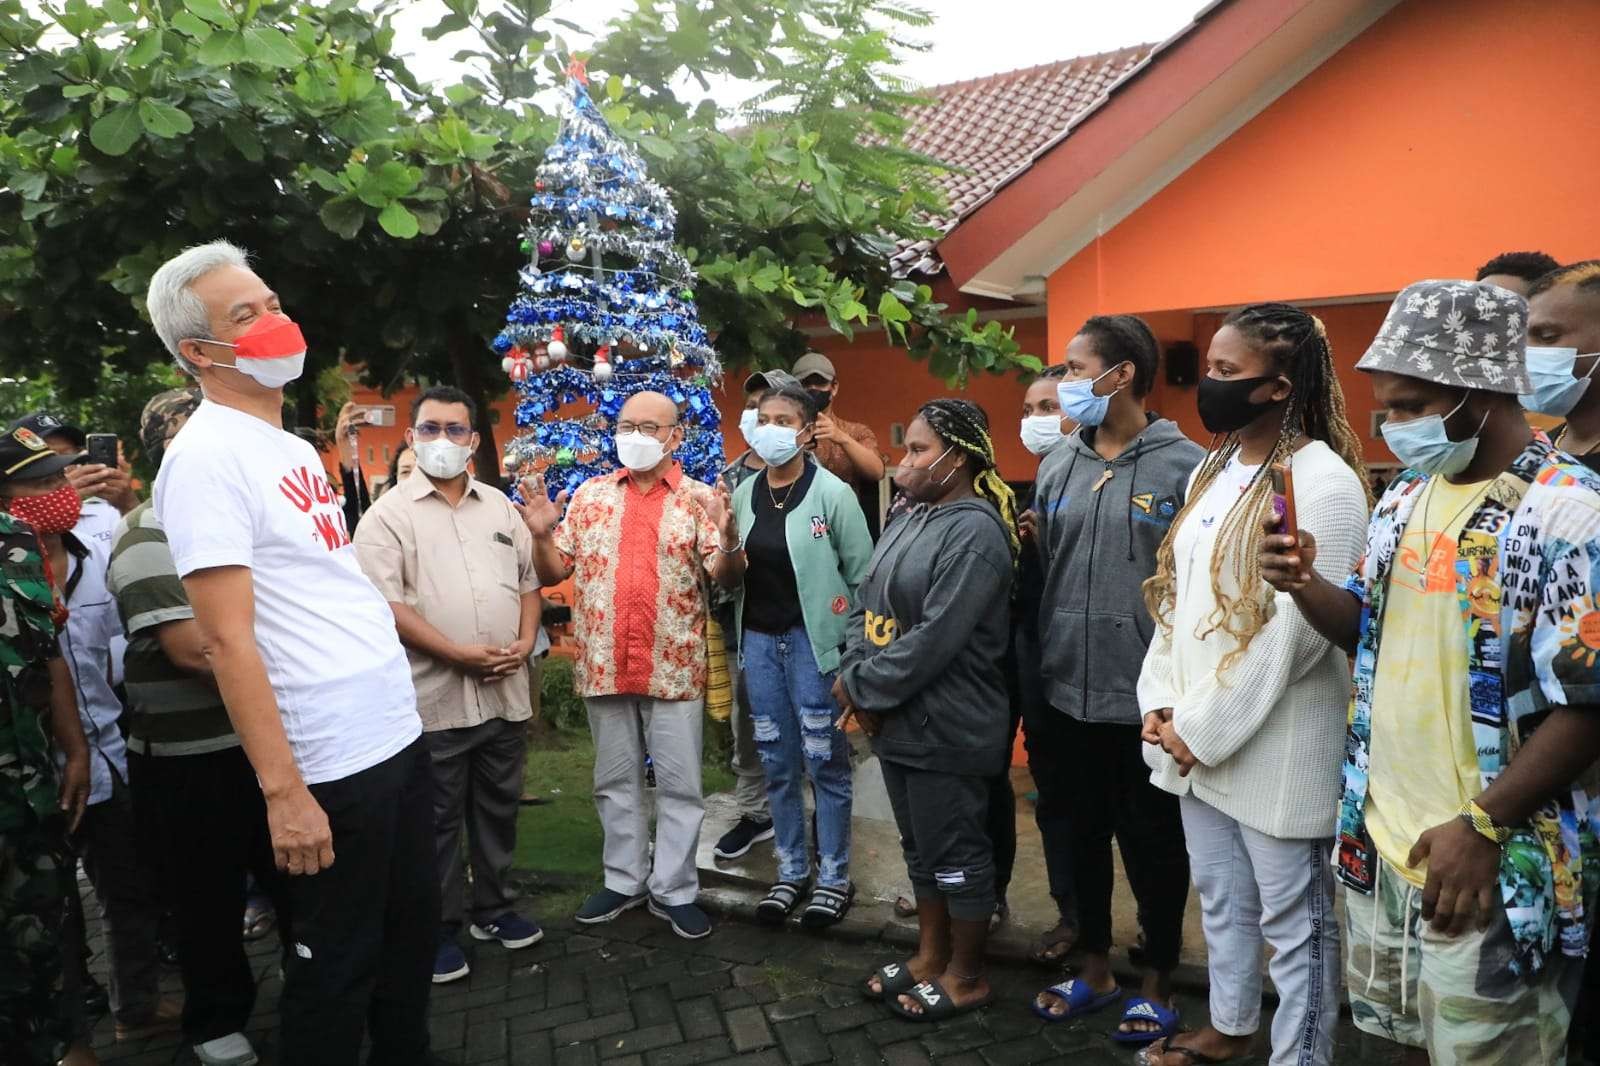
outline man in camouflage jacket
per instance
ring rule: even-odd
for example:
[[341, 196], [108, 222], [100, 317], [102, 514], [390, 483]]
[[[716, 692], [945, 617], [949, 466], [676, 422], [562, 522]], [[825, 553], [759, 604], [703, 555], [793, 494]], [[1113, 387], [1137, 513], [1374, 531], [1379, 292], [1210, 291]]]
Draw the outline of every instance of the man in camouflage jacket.
[[[45, 575], [37, 538], [26, 524], [0, 511], [0, 1061], [20, 1064], [93, 1063], [93, 1053], [79, 1040], [78, 997], [63, 989], [63, 924], [67, 892], [75, 889], [67, 834], [84, 810], [89, 783], [87, 746], [76, 711], [70, 678], [57, 644], [54, 597]], [[0, 470], [10, 473], [18, 460], [30, 463], [37, 450], [8, 436], [0, 444]], [[66, 755], [66, 767], [59, 776], [52, 758], [51, 739]]]

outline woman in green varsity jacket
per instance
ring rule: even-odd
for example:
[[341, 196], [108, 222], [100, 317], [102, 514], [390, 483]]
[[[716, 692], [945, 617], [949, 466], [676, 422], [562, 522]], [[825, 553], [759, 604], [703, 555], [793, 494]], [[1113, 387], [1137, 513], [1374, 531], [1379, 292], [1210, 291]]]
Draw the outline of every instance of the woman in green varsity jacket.
[[[767, 467], [741, 484], [732, 497], [748, 568], [737, 606], [737, 630], [755, 740], [765, 774], [779, 864], [779, 879], [758, 906], [760, 917], [781, 924], [810, 892], [801, 916], [803, 925], [830, 925], [844, 916], [855, 893], [848, 875], [851, 814], [850, 748], [835, 720], [838, 712], [831, 695], [856, 590], [874, 550], [866, 521], [853, 489], [818, 465], [804, 449], [816, 425], [813, 401], [802, 388], [785, 386], [763, 392], [750, 445]], [[818, 870], [811, 870], [802, 784], [810, 778], [815, 799]]]

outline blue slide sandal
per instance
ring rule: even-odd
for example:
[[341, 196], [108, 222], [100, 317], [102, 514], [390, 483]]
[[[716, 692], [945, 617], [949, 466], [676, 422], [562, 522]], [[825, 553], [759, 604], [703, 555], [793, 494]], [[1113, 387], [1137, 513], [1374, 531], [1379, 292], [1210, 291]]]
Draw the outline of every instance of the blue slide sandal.
[[1129, 1000], [1122, 1017], [1122, 1022], [1139, 1021], [1150, 1022], [1159, 1025], [1159, 1029], [1140, 1031], [1125, 1031], [1119, 1027], [1111, 1036], [1114, 1041], [1127, 1044], [1141, 1044], [1150, 1043], [1162, 1038], [1169, 1038], [1179, 1033], [1179, 1015], [1176, 1010], [1167, 1008], [1145, 997], [1135, 997]]
[[1044, 990], [1060, 998], [1067, 1008], [1059, 1013], [1052, 1012], [1049, 1007], [1040, 1005], [1036, 996], [1029, 1006], [1036, 1015], [1050, 1023], [1057, 1023], [1098, 1011], [1120, 1000], [1123, 993], [1119, 986], [1104, 994], [1096, 994], [1087, 983], [1076, 979], [1069, 979]]

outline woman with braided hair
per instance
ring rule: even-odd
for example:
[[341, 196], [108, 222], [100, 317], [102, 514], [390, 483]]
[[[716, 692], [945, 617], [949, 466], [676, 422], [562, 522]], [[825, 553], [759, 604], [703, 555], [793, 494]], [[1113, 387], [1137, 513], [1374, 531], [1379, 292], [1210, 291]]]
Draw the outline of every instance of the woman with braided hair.
[[1313, 628], [1288, 593], [1277, 593], [1263, 580], [1258, 553], [1273, 502], [1270, 466], [1284, 463], [1291, 469], [1298, 526], [1316, 537], [1315, 570], [1342, 582], [1361, 555], [1369, 504], [1360, 445], [1349, 425], [1325, 330], [1315, 317], [1289, 304], [1252, 305], [1228, 316], [1212, 341], [1197, 401], [1201, 419], [1214, 436], [1143, 590], [1157, 627], [1137, 685], [1152, 783], [1179, 796], [1193, 882], [1201, 901], [1210, 979], [1210, 1026], [1152, 1044], [1141, 1061], [1154, 1066], [1180, 1066], [1225, 1060], [1248, 1053], [1260, 1020], [1262, 943], [1275, 949], [1269, 968], [1281, 1002], [1272, 1024], [1272, 1066], [1330, 1063], [1338, 1008], [1340, 952], [1330, 864], [1350, 679], [1346, 656]]
[[880, 760], [917, 904], [919, 948], [911, 960], [883, 965], [864, 984], [864, 993], [913, 1021], [933, 1021], [984, 1005], [991, 997], [983, 956], [996, 889], [993, 849], [985, 829], [990, 779], [1007, 766], [1009, 713], [1002, 666], [1009, 639], [1010, 591], [1019, 544], [1014, 497], [997, 472], [986, 417], [979, 406], [960, 399], [938, 399], [925, 404], [905, 430], [906, 453], [895, 480], [914, 505], [884, 533], [858, 591], [834, 697], [847, 716], [855, 714]]

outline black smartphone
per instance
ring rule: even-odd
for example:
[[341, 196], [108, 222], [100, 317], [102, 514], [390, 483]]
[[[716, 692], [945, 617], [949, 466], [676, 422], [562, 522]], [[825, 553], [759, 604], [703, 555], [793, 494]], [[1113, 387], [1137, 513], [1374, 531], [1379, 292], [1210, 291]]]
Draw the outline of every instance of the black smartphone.
[[90, 463], [116, 468], [119, 460], [117, 435], [109, 433], [88, 433], [86, 437], [86, 453]]
[[570, 623], [572, 618], [572, 611], [569, 605], [551, 605], [545, 607], [541, 620], [543, 624], [552, 625], [565, 625]]

